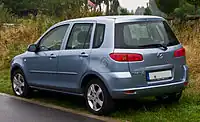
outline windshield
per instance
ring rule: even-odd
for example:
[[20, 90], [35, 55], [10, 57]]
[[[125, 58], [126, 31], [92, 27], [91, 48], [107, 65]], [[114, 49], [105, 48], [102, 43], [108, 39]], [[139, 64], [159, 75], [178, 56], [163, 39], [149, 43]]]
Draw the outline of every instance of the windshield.
[[153, 45], [158, 46], [166, 45], [167, 46], [171, 46], [179, 44], [178, 40], [177, 39], [172, 31], [166, 22], [161, 21], [157, 21], [155, 22], [150, 22], [124, 23], [116, 24], [115, 31], [115, 48], [123, 48], [127, 49], [138, 48], [148, 48], [148, 44], [149, 46], [150, 49]]

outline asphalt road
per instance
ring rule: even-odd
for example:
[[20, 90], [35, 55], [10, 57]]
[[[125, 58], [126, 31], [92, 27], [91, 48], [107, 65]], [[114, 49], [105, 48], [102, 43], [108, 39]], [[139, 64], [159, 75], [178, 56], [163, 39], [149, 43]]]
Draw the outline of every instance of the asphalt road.
[[103, 122], [101, 121], [86, 117], [83, 116], [70, 113], [54, 109], [45, 107], [38, 105], [30, 103], [20, 100], [6, 96], [4, 96], [0, 95], [0, 122]]

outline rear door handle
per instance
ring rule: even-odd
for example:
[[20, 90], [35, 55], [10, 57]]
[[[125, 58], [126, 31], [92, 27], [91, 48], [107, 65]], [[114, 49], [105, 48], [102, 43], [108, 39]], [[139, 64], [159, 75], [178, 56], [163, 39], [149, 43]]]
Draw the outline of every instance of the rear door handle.
[[51, 54], [50, 57], [50, 59], [58, 57], [54, 54]]
[[89, 55], [84, 52], [83, 52], [78, 56], [83, 57], [89, 57]]

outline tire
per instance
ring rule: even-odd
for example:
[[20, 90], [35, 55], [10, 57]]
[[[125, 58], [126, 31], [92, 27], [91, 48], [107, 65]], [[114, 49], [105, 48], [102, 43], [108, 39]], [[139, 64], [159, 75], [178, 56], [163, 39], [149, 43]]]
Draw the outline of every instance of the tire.
[[[114, 107], [114, 103], [108, 91], [103, 83], [98, 79], [94, 79], [92, 80], [88, 83], [84, 89], [84, 95], [86, 104], [89, 111], [94, 114], [99, 115], [106, 115], [110, 114], [113, 111]], [[95, 105], [96, 102], [96, 108], [94, 107]], [[94, 89], [96, 92], [96, 93], [93, 91]]]
[[12, 89], [15, 95], [21, 97], [26, 97], [26, 98], [30, 96], [30, 92], [31, 90], [26, 80], [23, 72], [21, 71], [23, 70], [18, 69], [14, 71], [13, 72], [11, 75], [11, 77]]
[[180, 92], [174, 93], [163, 96], [156, 97], [157, 100], [167, 102], [178, 102], [180, 99], [182, 95], [182, 91]]

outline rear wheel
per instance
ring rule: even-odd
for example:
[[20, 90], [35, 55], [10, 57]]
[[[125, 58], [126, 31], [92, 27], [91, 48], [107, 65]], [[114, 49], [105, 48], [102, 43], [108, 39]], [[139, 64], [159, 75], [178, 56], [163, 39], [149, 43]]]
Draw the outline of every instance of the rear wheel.
[[85, 89], [84, 95], [85, 97], [86, 104], [89, 111], [95, 114], [100, 115], [106, 115], [110, 113], [113, 109], [114, 107], [114, 103], [110, 95], [109, 94], [109, 93], [104, 85], [101, 81], [97, 79], [94, 79], [90, 81], [87, 85]]
[[12, 74], [11, 78], [12, 82], [12, 87], [13, 91], [16, 96], [24, 97], [28, 97], [30, 94], [30, 87], [28, 85], [24, 76], [24, 73], [19, 69], [15, 70]]
[[178, 102], [180, 99], [182, 95], [182, 91], [180, 92], [174, 93], [162, 96], [157, 97], [156, 96], [157, 100], [168, 102]]

